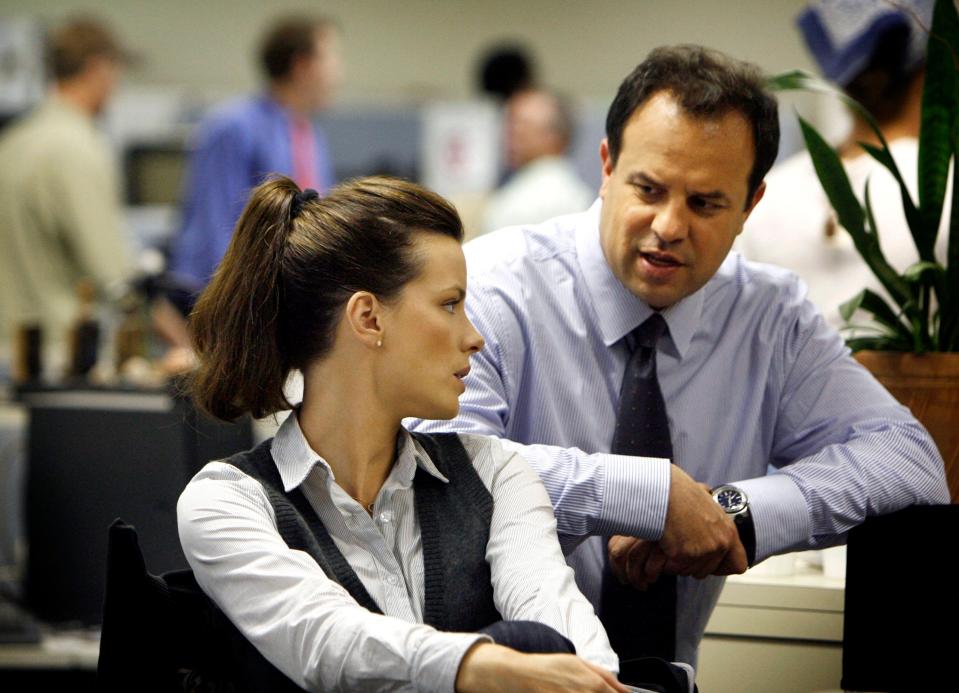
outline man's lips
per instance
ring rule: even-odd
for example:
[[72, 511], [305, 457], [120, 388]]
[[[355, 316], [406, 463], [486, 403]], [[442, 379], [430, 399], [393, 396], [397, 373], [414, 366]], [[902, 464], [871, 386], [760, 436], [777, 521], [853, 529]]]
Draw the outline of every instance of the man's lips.
[[462, 380], [467, 376], [470, 371], [470, 367], [468, 366], [454, 373], [454, 376]]
[[654, 266], [666, 268], [673, 267], [679, 267], [685, 264], [673, 254], [660, 251], [651, 250], [649, 251], [640, 250], [639, 253], [642, 258]]

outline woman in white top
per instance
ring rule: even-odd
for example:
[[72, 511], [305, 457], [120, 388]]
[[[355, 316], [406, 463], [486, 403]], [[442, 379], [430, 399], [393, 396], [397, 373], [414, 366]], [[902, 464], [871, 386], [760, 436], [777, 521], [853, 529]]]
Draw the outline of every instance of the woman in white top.
[[[200, 366], [191, 385], [198, 406], [226, 421], [248, 413], [258, 418], [290, 407], [282, 387], [292, 369], [304, 372], [304, 398], [271, 442], [245, 456], [208, 464], [187, 486], [177, 507], [183, 549], [201, 587], [265, 658], [298, 685], [310, 690], [625, 690], [613, 674], [619, 663], [591, 606], [578, 591], [558, 545], [550, 498], [523, 459], [502, 449], [497, 440], [465, 435], [452, 442], [464, 464], [437, 461], [432, 439], [412, 437], [400, 424], [403, 417], [450, 418], [456, 415], [471, 356], [484, 344], [464, 313], [466, 270], [460, 243], [463, 228], [455, 211], [444, 199], [413, 184], [386, 178], [362, 179], [339, 186], [323, 199], [282, 177], [255, 188], [214, 278], [199, 299], [192, 317]], [[280, 495], [302, 493], [300, 511], [323, 524], [314, 535], [336, 559], [322, 568], [312, 553], [291, 548], [280, 534], [287, 516], [275, 507], [265, 486], [234, 461], [257, 456], [268, 465]], [[543, 623], [572, 641], [578, 654], [525, 654], [493, 642], [513, 620]], [[486, 632], [446, 632], [426, 624], [439, 607], [446, 615], [438, 622], [473, 623], [486, 590], [488, 607], [503, 620]], [[472, 484], [468, 493], [492, 500], [484, 520], [442, 495]], [[437, 564], [436, 543], [479, 556], [481, 565], [461, 570], [457, 550]], [[424, 524], [428, 485], [450, 512]], [[467, 538], [479, 527], [486, 547]]]

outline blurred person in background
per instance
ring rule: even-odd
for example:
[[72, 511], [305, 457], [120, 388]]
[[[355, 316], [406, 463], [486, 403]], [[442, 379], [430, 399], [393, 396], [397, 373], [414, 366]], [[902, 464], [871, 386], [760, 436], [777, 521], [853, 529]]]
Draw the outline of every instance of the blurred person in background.
[[276, 21], [263, 37], [258, 58], [268, 84], [263, 92], [228, 103], [217, 109], [198, 127], [184, 193], [182, 229], [172, 245], [171, 270], [190, 295], [207, 284], [225, 251], [250, 190], [272, 172], [291, 176], [299, 185], [325, 192], [334, 183], [326, 139], [311, 117], [328, 105], [342, 77], [337, 28], [331, 20], [310, 16], [289, 16]]
[[477, 83], [481, 92], [500, 101], [505, 101], [518, 91], [532, 87], [536, 81], [536, 68], [527, 48], [521, 44], [500, 43], [488, 48], [479, 60], [477, 70]]
[[[865, 107], [876, 119], [914, 199], [917, 191], [918, 140], [926, 45], [934, 0], [905, 0], [895, 3], [872, 0], [821, 0], [810, 3], [797, 20], [804, 40], [824, 75]], [[748, 220], [738, 248], [749, 259], [779, 265], [796, 272], [808, 285], [808, 296], [835, 329], [844, 325], [838, 307], [865, 288], [887, 294], [854, 247], [851, 236], [840, 227], [807, 153], [804, 149], [773, 169], [767, 179], [766, 200]], [[838, 148], [855, 193], [864, 202], [867, 179], [882, 249], [889, 263], [900, 272], [919, 260], [902, 208], [899, 186], [891, 174], [856, 143], [880, 144], [866, 121], [854, 114], [851, 132]], [[940, 232], [936, 255], [944, 259], [947, 235]]]
[[0, 296], [0, 334], [5, 348], [20, 327], [40, 326], [46, 350], [61, 357], [70, 325], [79, 312], [78, 285], [90, 286], [96, 299], [120, 293], [132, 269], [130, 249], [122, 231], [118, 170], [107, 139], [97, 130], [96, 117], [101, 114], [114, 92], [129, 54], [110, 30], [99, 21], [87, 17], [71, 20], [49, 34], [47, 49], [48, 68], [54, 84], [46, 100], [37, 109], [9, 127], [0, 140]]
[[570, 106], [566, 100], [551, 90], [539, 88], [519, 91], [513, 94], [506, 103], [505, 136], [507, 164], [511, 174], [507, 181], [492, 194], [486, 205], [482, 227], [484, 233], [507, 226], [541, 222], [558, 215], [582, 211], [590, 205], [595, 195], [578, 176], [566, 153], [570, 145], [575, 125]]

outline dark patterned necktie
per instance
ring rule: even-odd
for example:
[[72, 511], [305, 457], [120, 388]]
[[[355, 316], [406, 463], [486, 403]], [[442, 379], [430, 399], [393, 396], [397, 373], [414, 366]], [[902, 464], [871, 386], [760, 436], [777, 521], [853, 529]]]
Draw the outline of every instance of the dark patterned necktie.
[[[666, 410], [656, 371], [656, 344], [668, 328], [662, 315], [655, 313], [633, 331], [634, 349], [627, 364], [623, 379], [611, 452], [617, 454], [672, 459], [672, 448]], [[600, 614], [614, 649], [623, 661], [646, 656], [656, 656], [671, 661], [675, 658], [676, 620], [676, 580], [674, 576], [663, 575], [644, 592], [618, 582], [607, 564], [603, 573]]]

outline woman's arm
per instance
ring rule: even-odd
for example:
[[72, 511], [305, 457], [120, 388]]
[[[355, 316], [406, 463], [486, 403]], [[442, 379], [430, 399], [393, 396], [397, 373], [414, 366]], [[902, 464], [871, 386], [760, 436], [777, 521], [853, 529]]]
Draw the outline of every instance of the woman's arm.
[[580, 657], [610, 671], [618, 671], [618, 658], [611, 648], [605, 632], [591, 605], [576, 586], [573, 571], [566, 563], [559, 545], [551, 502], [539, 478], [520, 455], [505, 450], [497, 438], [466, 435], [460, 436], [480, 475], [493, 495], [494, 503], [487, 554], [491, 570], [495, 604], [504, 619], [538, 621], [554, 628], [573, 642]]

